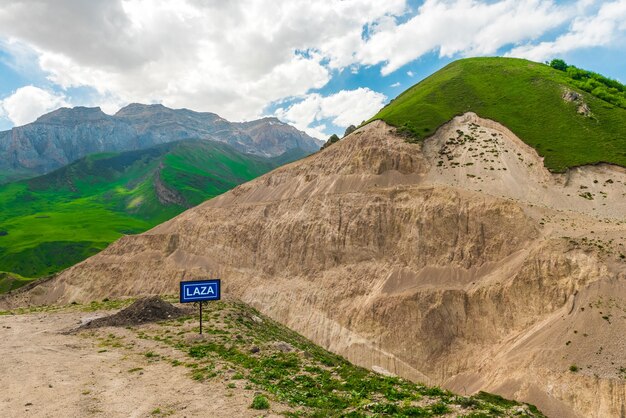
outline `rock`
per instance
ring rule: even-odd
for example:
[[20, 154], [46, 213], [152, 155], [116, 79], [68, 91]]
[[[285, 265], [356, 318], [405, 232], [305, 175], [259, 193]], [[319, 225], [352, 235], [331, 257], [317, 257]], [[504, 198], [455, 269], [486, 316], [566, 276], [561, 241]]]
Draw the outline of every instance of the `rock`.
[[254, 354], [259, 352], [260, 350], [261, 349], [257, 346], [253, 346], [252, 348], [251, 346], [250, 352]]
[[280, 341], [282, 342], [278, 342], [274, 343], [274, 348], [282, 352], [289, 352], [294, 351], [294, 347], [287, 343]]
[[573, 91], [566, 91], [563, 95], [562, 97], [565, 101], [570, 102], [574, 102], [580, 100], [582, 100], [582, 96], [578, 93]]
[[583, 100], [584, 99], [582, 95], [576, 92], [572, 91], [566, 91], [562, 97], [565, 101], [570, 102], [574, 102], [579, 104], [577, 108], [577, 113], [588, 117], [592, 114], [589, 107]]
[[396, 375], [390, 372], [384, 368], [379, 366], [374, 365], [374, 366], [371, 367], [373, 371], [379, 374], [389, 377], [395, 377]]
[[590, 108], [589, 108], [587, 104], [583, 102], [578, 107], [577, 112], [582, 115], [586, 116], [590, 116], [591, 114]]

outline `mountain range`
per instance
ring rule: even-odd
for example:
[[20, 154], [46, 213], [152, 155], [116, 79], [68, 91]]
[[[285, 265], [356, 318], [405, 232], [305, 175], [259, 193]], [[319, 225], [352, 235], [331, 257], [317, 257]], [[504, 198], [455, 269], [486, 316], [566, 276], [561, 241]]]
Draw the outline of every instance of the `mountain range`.
[[241, 152], [266, 157], [274, 157], [297, 150], [307, 154], [318, 150], [322, 142], [274, 118], [265, 118], [249, 122], [236, 123], [230, 122], [213, 113], [196, 112], [186, 109], [171, 109], [161, 105], [130, 104], [111, 116], [106, 114], [99, 108], [78, 107], [72, 108], [61, 108], [38, 118], [35, 122], [0, 133], [0, 183], [41, 175], [68, 164], [90, 154], [108, 152], [118, 152], [144, 149], [152, 146], [184, 139], [198, 139], [224, 143]]
[[[0, 291], [7, 291], [23, 285], [31, 279], [55, 273], [96, 253], [124, 234], [143, 232], [189, 208], [283, 164], [303, 157], [319, 149], [319, 141], [272, 117], [249, 122], [231, 123], [214, 114], [170, 109], [160, 105], [130, 104], [111, 117], [97, 108], [62, 108], [41, 117], [34, 123], [0, 133], [0, 149], [3, 155], [0, 165], [0, 199], [2, 206], [0, 219]], [[20, 180], [8, 181], [8, 179], [26, 177]]]

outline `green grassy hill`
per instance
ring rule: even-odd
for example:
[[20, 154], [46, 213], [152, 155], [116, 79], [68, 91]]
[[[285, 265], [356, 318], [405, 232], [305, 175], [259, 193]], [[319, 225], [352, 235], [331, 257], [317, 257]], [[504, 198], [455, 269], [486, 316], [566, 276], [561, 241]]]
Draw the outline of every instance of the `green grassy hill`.
[[35, 279], [29, 278], [25, 278], [19, 275], [13, 273], [5, 272], [0, 271], [0, 294], [5, 293], [23, 286]]
[[[437, 128], [457, 115], [472, 111], [483, 117], [502, 123], [545, 158], [545, 164], [550, 170], [560, 172], [570, 167], [605, 162], [626, 166], [626, 109], [611, 103], [603, 93], [604, 88], [587, 92], [577, 87], [585, 84], [573, 78], [571, 72], [557, 70], [548, 65], [512, 58], [471, 58], [455, 61], [404, 92], [372, 118], [381, 119], [394, 126], [401, 127], [415, 137], [422, 139], [434, 133]], [[592, 114], [588, 116], [577, 113], [579, 103], [564, 101], [563, 96], [566, 91], [579, 92]]]
[[[143, 150], [112, 154], [100, 154], [89, 156], [49, 174], [36, 178], [0, 186], [0, 201], [3, 207], [0, 213], [0, 271], [13, 272], [26, 277], [40, 277], [59, 271], [96, 253], [124, 234], [140, 233], [180, 213], [186, 209], [260, 175], [285, 162], [282, 158], [268, 159], [241, 153], [225, 145], [204, 141], [189, 140], [172, 143]], [[9, 290], [27, 282], [23, 277], [0, 286], [0, 292]]]

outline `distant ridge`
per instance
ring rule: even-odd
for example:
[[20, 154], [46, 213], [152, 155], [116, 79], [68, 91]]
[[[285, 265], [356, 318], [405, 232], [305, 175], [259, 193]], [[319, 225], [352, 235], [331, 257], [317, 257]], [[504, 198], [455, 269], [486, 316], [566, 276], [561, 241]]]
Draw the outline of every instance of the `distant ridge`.
[[250, 122], [234, 123], [208, 112], [197, 112], [187, 109], [171, 109], [159, 104], [149, 105], [134, 103], [121, 109], [113, 116], [105, 114], [99, 107], [85, 107], [61, 108], [40, 117], [35, 122], [6, 131], [0, 132], [0, 183], [32, 177], [50, 172], [90, 154], [105, 152], [118, 152], [143, 149], [156, 145], [186, 139], [198, 139], [224, 143], [241, 152], [267, 157], [275, 157], [299, 149], [301, 154], [306, 155], [318, 150], [322, 142], [275, 118], [265, 118]]

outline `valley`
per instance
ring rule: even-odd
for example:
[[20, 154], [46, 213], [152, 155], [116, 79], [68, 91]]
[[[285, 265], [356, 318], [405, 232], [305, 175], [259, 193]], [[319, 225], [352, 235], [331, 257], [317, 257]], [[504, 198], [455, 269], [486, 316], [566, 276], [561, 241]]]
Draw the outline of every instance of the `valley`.
[[18, 182], [0, 185], [0, 200], [4, 203], [0, 217], [0, 270], [32, 278], [53, 274], [98, 252], [123, 235], [140, 233], [202, 202], [269, 171], [283, 162], [279, 158], [297, 158], [303, 154], [294, 153], [273, 159], [241, 153], [226, 145], [200, 140], [185, 140], [136, 151], [91, 155], [46, 175]]

